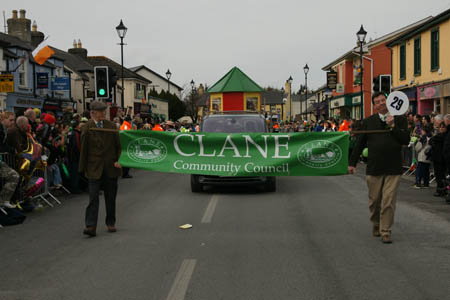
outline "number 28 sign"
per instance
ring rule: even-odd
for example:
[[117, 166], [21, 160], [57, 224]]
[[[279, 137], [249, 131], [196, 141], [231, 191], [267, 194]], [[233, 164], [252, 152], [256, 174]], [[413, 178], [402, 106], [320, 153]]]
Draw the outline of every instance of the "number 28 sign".
[[397, 115], [402, 115], [406, 113], [409, 107], [409, 100], [406, 94], [402, 92], [398, 91], [393, 91], [395, 92], [390, 93], [387, 99], [386, 104], [387, 107], [390, 114], [394, 116]]

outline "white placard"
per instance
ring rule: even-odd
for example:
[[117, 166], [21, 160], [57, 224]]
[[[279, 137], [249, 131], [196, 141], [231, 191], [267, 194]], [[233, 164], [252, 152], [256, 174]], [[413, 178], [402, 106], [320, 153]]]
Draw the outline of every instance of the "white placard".
[[406, 113], [409, 107], [409, 100], [406, 94], [402, 92], [398, 91], [393, 91], [395, 92], [390, 93], [387, 99], [386, 104], [387, 107], [390, 114], [394, 116], [397, 115], [402, 115]]

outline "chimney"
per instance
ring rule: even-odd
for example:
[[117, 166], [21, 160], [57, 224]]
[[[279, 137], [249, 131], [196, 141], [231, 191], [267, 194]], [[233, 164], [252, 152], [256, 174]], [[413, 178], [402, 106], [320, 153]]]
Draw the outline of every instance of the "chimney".
[[20, 16], [21, 17], [17, 18], [17, 10], [13, 10], [12, 14], [12, 18], [11, 18], [7, 20], [8, 28], [8, 34], [12, 36], [14, 36], [21, 39], [22, 40], [27, 42], [31, 42], [31, 20], [25, 18], [26, 11], [22, 9], [21, 11], [20, 9]]
[[204, 91], [204, 87], [203, 84], [200, 84], [198, 88], [198, 93], [200, 96], [203, 95], [205, 90]]
[[31, 43], [33, 47], [37, 47], [44, 39], [44, 35], [42, 32], [38, 31], [37, 30], [37, 25], [36, 21], [34, 21], [32, 26], [31, 39]]
[[78, 56], [84, 60], [88, 60], [87, 59], [88, 52], [87, 49], [82, 48], [82, 44], [80, 39], [78, 40], [78, 44], [75, 38], [73, 44], [73, 48], [67, 50], [70, 53]]

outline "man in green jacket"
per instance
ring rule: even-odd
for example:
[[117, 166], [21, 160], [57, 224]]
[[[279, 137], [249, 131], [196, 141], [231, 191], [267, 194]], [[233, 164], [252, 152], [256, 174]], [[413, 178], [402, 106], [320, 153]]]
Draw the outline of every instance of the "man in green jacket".
[[386, 104], [386, 97], [381, 91], [373, 94], [372, 101], [376, 113], [363, 120], [363, 122], [361, 130], [386, 130], [386, 133], [368, 133], [359, 135], [354, 149], [350, 158], [348, 170], [350, 174], [354, 173], [356, 169], [356, 165], [363, 150], [367, 144], [368, 150], [368, 160], [366, 172], [366, 179], [369, 191], [369, 199], [370, 219], [373, 224], [372, 234], [377, 237], [381, 235], [381, 239], [383, 243], [392, 243], [391, 233], [393, 224], [396, 204], [397, 191], [403, 171], [402, 166], [402, 145], [408, 145], [410, 139], [407, 127], [407, 120], [405, 116], [391, 116], [388, 112]]

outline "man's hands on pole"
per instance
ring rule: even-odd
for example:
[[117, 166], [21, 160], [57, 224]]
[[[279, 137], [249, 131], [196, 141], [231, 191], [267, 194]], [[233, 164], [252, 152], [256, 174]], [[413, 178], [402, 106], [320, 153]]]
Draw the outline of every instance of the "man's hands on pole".
[[352, 166], [348, 166], [348, 173], [350, 174], [354, 174], [356, 171], [356, 167]]
[[122, 168], [122, 166], [117, 162], [115, 162], [114, 165], [115, 168]]

